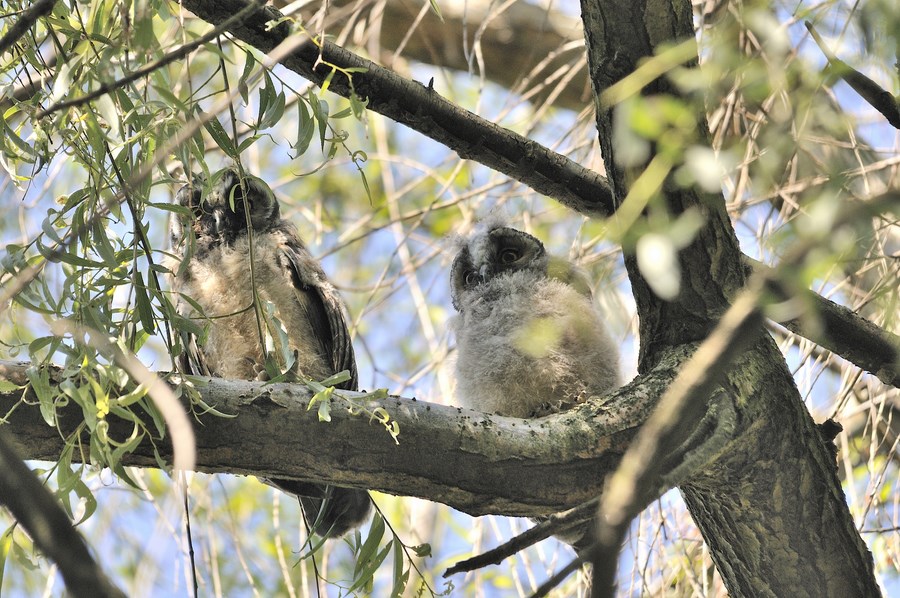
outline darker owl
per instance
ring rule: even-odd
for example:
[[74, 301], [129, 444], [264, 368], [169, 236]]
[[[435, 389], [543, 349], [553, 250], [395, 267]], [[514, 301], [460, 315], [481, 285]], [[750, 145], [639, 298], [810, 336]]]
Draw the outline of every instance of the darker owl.
[[[280, 216], [279, 204], [269, 187], [258, 178], [246, 176], [241, 184], [238, 173], [229, 169], [216, 173], [208, 183], [200, 177], [180, 189], [175, 200], [192, 214], [173, 219], [171, 238], [176, 261], [173, 265], [173, 290], [178, 294], [177, 309], [185, 317], [203, 317], [209, 332], [201, 345], [196, 337], [187, 339], [179, 361], [184, 373], [238, 379], [254, 379], [263, 375], [265, 355], [263, 347], [264, 329], [268, 328], [272, 338], [279, 338], [274, 326], [285, 332], [296, 362], [292, 369], [304, 377], [320, 380], [346, 369], [352, 378], [339, 387], [357, 390], [356, 362], [346, 323], [343, 303], [321, 268], [298, 237], [294, 227]], [[336, 537], [365, 522], [372, 506], [367, 491], [280, 480], [267, 480], [283, 490], [298, 495], [308, 524], [322, 536]], [[266, 309], [253, 309], [254, 299]], [[199, 305], [203, 313], [198, 313], [193, 304]], [[251, 254], [254, 266], [251, 279]]]
[[[584, 274], [571, 263], [547, 254], [542, 243], [535, 237], [492, 220], [480, 225], [470, 237], [463, 239], [451, 271], [451, 297], [458, 314], [454, 322], [457, 345], [456, 379], [458, 400], [464, 406], [481, 411], [522, 418], [543, 416], [571, 407], [592, 395], [601, 395], [619, 386], [619, 352], [592, 300], [589, 284]], [[561, 533], [560, 538], [580, 550], [590, 546], [589, 526]]]

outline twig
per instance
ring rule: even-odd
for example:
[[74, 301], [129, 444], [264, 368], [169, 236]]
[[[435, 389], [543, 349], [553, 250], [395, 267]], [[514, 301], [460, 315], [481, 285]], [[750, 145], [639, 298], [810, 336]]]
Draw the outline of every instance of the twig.
[[111, 83], [101, 83], [97, 89], [79, 97], [58, 102], [46, 109], [37, 112], [34, 118], [39, 119], [61, 110], [87, 103], [103, 95], [136, 81], [169, 64], [186, 56], [201, 46], [217, 37], [228, 30], [228, 28], [255, 11], [261, 4], [260, 0], [252, 0], [241, 10], [224, 20], [208, 33], [166, 55], [154, 62], [146, 65]]
[[457, 563], [446, 570], [441, 577], [445, 578], [457, 573], [476, 570], [491, 565], [499, 564], [505, 559], [536, 543], [541, 541], [558, 532], [567, 530], [591, 520], [595, 517], [599, 499], [595, 499], [563, 513], [550, 515], [544, 520], [534, 526], [497, 547], [472, 558]]
[[0, 55], [16, 43], [37, 20], [37, 19], [50, 13], [55, 5], [56, 0], [38, 0], [32, 4], [32, 6], [23, 12], [19, 20], [14, 23], [0, 40]]
[[868, 103], [886, 118], [889, 123], [896, 128], [900, 129], [900, 103], [891, 93], [884, 89], [871, 79], [838, 58], [827, 48], [824, 41], [809, 21], [805, 21], [804, 24], [832, 67], [835, 73], [840, 77]]
[[76, 342], [92, 347], [104, 353], [126, 371], [134, 382], [147, 388], [147, 393], [162, 416], [170, 432], [173, 450], [173, 469], [183, 471], [192, 470], [196, 462], [195, 438], [192, 425], [183, 407], [169, 386], [155, 374], [146, 368], [133, 354], [129, 354], [95, 330], [63, 320], [57, 320], [50, 323], [50, 331], [57, 336], [69, 334], [75, 337]]
[[[579, 569], [583, 563], [589, 562], [593, 552], [589, 550], [583, 555], [579, 555], [559, 571], [546, 581], [532, 594], [531, 598], [542, 598], [548, 595], [550, 591], [559, 585], [570, 575]], [[592, 592], [592, 597], [596, 598], [597, 595]]]

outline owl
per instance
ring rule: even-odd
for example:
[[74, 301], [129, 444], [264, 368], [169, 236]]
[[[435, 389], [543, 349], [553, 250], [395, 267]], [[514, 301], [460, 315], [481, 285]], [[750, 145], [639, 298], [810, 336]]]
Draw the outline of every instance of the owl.
[[465, 407], [501, 415], [524, 418], [546, 415], [571, 407], [592, 395], [601, 395], [620, 385], [618, 349], [593, 303], [589, 284], [583, 272], [568, 261], [548, 255], [543, 245], [537, 238], [492, 219], [480, 225], [470, 237], [462, 240], [451, 269], [451, 298], [458, 315], [453, 322], [457, 344], [456, 380], [458, 401]]
[[[320, 380], [347, 369], [352, 378], [338, 387], [357, 390], [357, 370], [341, 298], [298, 236], [293, 226], [281, 217], [278, 202], [269, 187], [257, 177], [246, 176], [242, 182], [236, 170], [227, 169], [214, 174], [208, 183], [201, 176], [179, 190], [175, 201], [190, 212], [172, 219], [171, 236], [173, 259], [170, 265], [177, 309], [181, 316], [195, 318], [209, 327], [202, 341], [190, 334], [178, 362], [184, 373], [235, 379], [259, 379], [266, 378], [264, 340], [267, 329], [272, 339], [286, 335], [292, 357], [291, 371], [302, 377]], [[337, 537], [365, 522], [372, 505], [367, 491], [304, 483], [290, 480], [274, 479], [265, 481], [299, 497], [306, 522], [322, 536]]]
[[[463, 240], [451, 268], [451, 299], [458, 314], [453, 323], [457, 344], [456, 385], [458, 401], [465, 407], [506, 416], [526, 418], [543, 416], [572, 407], [592, 395], [602, 395], [620, 385], [618, 350], [593, 302], [589, 284], [584, 274], [571, 263], [547, 254], [542, 243], [535, 237], [491, 219], [479, 226], [469, 238]], [[592, 545], [594, 525], [589, 523], [558, 533], [557, 538], [571, 545], [580, 553]]]

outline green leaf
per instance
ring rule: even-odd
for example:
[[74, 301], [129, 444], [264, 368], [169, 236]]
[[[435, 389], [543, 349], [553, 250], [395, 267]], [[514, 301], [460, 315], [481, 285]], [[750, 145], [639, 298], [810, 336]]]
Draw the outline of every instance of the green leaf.
[[238, 86], [239, 92], [245, 104], [248, 102], [249, 94], [249, 90], [247, 82], [252, 73], [257, 62], [252, 52], [249, 49], [245, 51], [245, 62], [243, 70], [238, 82]]
[[191, 210], [184, 206], [178, 204], [158, 202], [151, 202], [147, 204], [151, 207], [171, 212], [182, 216], [189, 217], [192, 215]]
[[329, 113], [329, 106], [327, 102], [316, 97], [311, 89], [309, 95], [310, 106], [313, 112], [313, 116], [318, 124], [319, 137], [320, 137], [321, 150], [324, 154], [324, 147], [326, 139], [327, 126]]
[[357, 556], [354, 574], [355, 579], [363, 569], [371, 560], [376, 553], [376, 551], [384, 535], [385, 529], [385, 523], [383, 518], [380, 514], [376, 513], [373, 518], [367, 537]]
[[145, 332], [151, 334], [155, 334], [155, 322], [151, 303], [142, 274], [136, 268], [134, 272], [136, 280], [134, 286], [135, 298], [139, 319]]
[[[211, 136], [218, 147], [227, 155], [231, 157], [236, 157], [234, 144], [218, 120], [215, 117], [205, 120], [204, 127]], [[206, 119], [206, 115], [198, 108], [197, 111], [200, 118]]]
[[133, 428], [132, 433], [126, 441], [122, 443], [117, 443], [118, 445], [112, 452], [111, 459], [111, 463], [116, 464], [121, 463], [121, 460], [124, 455], [132, 453], [142, 440], [144, 436], [139, 426], [136, 424]]
[[44, 368], [32, 365], [26, 369], [26, 377], [28, 377], [31, 387], [39, 401], [41, 414], [47, 424], [51, 426], [56, 426], [55, 411], [55, 407], [53, 404], [54, 394], [49, 383], [49, 372]]
[[62, 239], [58, 234], [54, 224], [58, 219], [58, 213], [54, 210], [49, 210], [46, 218], [42, 222], [41, 227], [44, 233], [52, 240], [57, 243], [62, 243]]
[[330, 401], [334, 391], [334, 387], [323, 387], [322, 385], [310, 380], [306, 384], [316, 392], [310, 400], [307, 410], [311, 410], [314, 405], [318, 404], [318, 413], [319, 421], [331, 421], [330, 414]]
[[149, 383], [145, 383], [139, 385], [129, 392], [115, 399], [115, 404], [123, 407], [127, 407], [136, 402], [145, 396], [149, 387]]
[[265, 340], [267, 359], [271, 357], [272, 372], [267, 370], [271, 382], [280, 381], [289, 377], [296, 379], [292, 369], [296, 361], [296, 356], [290, 345], [290, 340], [285, 326], [275, 314], [275, 305], [270, 301], [263, 301], [265, 328]]
[[333, 68], [328, 74], [320, 87], [321, 89], [321, 93], [324, 94], [328, 89], [335, 74], [336, 70]]
[[332, 119], [341, 119], [345, 118], [353, 113], [352, 107], [348, 107], [332, 115]]
[[105, 122], [114, 135], [116, 140], [122, 140], [122, 129], [117, 106], [109, 94], [103, 94], [94, 101], [93, 105], [96, 109], [97, 116]]
[[7, 380], [0, 379], [0, 393], [11, 393], [24, 388], [24, 386], [20, 386], [13, 383]]
[[343, 370], [319, 382], [324, 386], [336, 386], [351, 379], [351, 374], [350, 376], [349, 370]]
[[410, 574], [409, 569], [404, 568], [405, 561], [404, 556], [403, 547], [401, 543], [395, 539], [393, 543], [394, 550], [393, 559], [394, 570], [393, 571], [393, 585], [391, 593], [391, 598], [401, 598], [408, 583]]
[[279, 122], [284, 113], [286, 102], [285, 94], [282, 92], [274, 95], [268, 106], [266, 111], [261, 116], [257, 124], [260, 129], [270, 128]]
[[13, 522], [13, 524], [5, 530], [2, 536], [0, 536], [0, 587], [3, 587], [3, 579], [6, 561], [12, 549], [13, 537], [12, 539], [13, 532], [18, 524], [18, 522]]
[[394, 540], [391, 540], [375, 558], [371, 560], [363, 570], [349, 591], [353, 591], [370, 583], [375, 572], [383, 562], [391, 550]]
[[55, 80], [50, 98], [50, 103], [56, 103], [71, 93], [72, 89], [72, 72], [73, 68], [70, 62], [64, 62], [60, 67]]
[[309, 146], [315, 131], [315, 122], [308, 109], [306, 102], [301, 99], [297, 101], [298, 111], [298, 134], [297, 141], [291, 147], [297, 152], [295, 158], [305, 153]]
[[97, 502], [95, 497], [88, 486], [78, 477], [74, 486], [74, 491], [77, 496], [84, 501], [84, 511], [81, 518], [75, 522], [75, 526], [87, 520], [96, 510]]
[[265, 83], [259, 90], [259, 100], [257, 116], [257, 123], [261, 122], [273, 98], [274, 92], [273, 84], [270, 76], [268, 70], [263, 71]]
[[31, 146], [26, 142], [8, 126], [5, 119], [0, 119], [0, 125], [2, 125], [2, 135], [0, 135], [0, 139], [4, 138], [12, 142], [16, 149], [20, 151], [25, 159], [30, 161], [34, 159], [35, 153]]
[[[330, 400], [323, 400], [319, 402], [318, 411], [318, 417], [319, 421], [329, 422], [331, 421], [330, 412]], [[328, 393], [330, 399], [331, 392]]]
[[432, 10], [440, 20], [441, 22], [445, 22], [441, 12], [436, 0], [429, 0], [430, 7]]
[[238, 154], [242, 153], [260, 138], [260, 135], [251, 135], [243, 140], [238, 147]]
[[115, 252], [110, 242], [105, 228], [102, 223], [102, 219], [97, 218], [93, 223], [91, 230], [91, 235], [94, 242], [93, 248], [104, 261], [107, 267], [114, 270], [120, 265], [116, 257]]
[[364, 99], [360, 98], [356, 93], [351, 93], [349, 99], [351, 108], [356, 119], [361, 121], [369, 102], [368, 98]]

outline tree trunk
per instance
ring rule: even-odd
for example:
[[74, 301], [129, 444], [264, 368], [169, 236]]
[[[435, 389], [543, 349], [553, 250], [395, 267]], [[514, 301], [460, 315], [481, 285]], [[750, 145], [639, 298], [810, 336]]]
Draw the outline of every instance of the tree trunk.
[[[681, 487], [686, 503], [732, 596], [879, 596], [871, 556], [854, 526], [830, 456], [798, 392], [784, 360], [772, 339], [766, 335], [742, 356], [728, 372], [721, 389], [730, 396], [738, 411], [738, 433], [733, 441]], [[694, 242], [680, 252], [682, 292], [670, 303], [655, 297], [637, 266], [635, 255], [626, 254], [625, 263], [634, 292], [640, 321], [640, 372], [647, 372], [670, 347], [704, 338], [744, 280], [737, 240], [725, 210], [724, 198], [681, 188], [667, 181], [660, 191], [671, 215], [677, 216], [692, 207], [702, 209], [707, 221]], [[614, 142], [616, 110], [599, 101], [605, 90], [634, 71], [640, 60], [654, 56], [661, 45], [694, 37], [690, 1], [680, 0], [664, 3], [651, 0], [581, 0], [601, 148], [616, 202], [620, 205], [642, 168], [622, 166]], [[663, 77], [645, 86], [642, 95], [679, 94]], [[697, 130], [706, 133], [704, 116], [698, 111]]]

